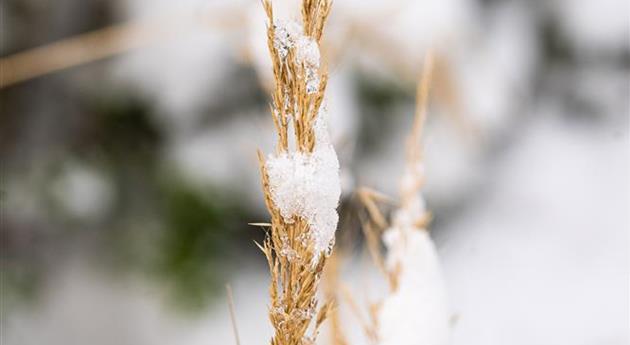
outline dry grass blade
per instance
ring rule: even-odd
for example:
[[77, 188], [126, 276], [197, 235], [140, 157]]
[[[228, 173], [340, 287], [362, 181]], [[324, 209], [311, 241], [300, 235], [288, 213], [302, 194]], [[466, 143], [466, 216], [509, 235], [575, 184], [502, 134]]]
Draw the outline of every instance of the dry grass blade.
[[466, 115], [465, 109], [462, 100], [462, 96], [453, 67], [452, 62], [448, 60], [446, 56], [442, 55], [436, 54], [435, 60], [434, 85], [434, 90], [433, 94], [436, 101], [446, 108], [446, 114], [450, 116], [450, 119], [460, 132], [465, 139], [479, 140], [479, 129], [475, 125]]
[[390, 281], [390, 285], [394, 284], [390, 277], [387, 270], [385, 266], [385, 259], [381, 253], [380, 244], [379, 234], [372, 226], [369, 221], [362, 221], [362, 225], [361, 227], [366, 239], [367, 247], [369, 253], [372, 260], [377, 267], [380, 272]]
[[329, 345], [349, 345], [342, 329], [338, 305], [337, 300], [338, 302], [339, 280], [339, 270], [342, 258], [340, 252], [336, 251], [330, 258], [329, 261], [324, 270], [324, 294], [328, 300], [335, 302], [330, 304], [331, 308], [327, 313], [328, 318], [330, 321], [330, 334]]
[[[426, 57], [417, 90], [417, 104], [411, 133], [407, 140], [405, 170], [401, 184], [400, 192], [402, 201], [392, 222], [391, 227], [376, 203], [385, 201], [393, 203], [392, 199], [380, 193], [365, 187], [360, 188], [357, 193], [360, 201], [367, 212], [367, 217], [361, 216], [362, 230], [365, 236], [367, 249], [374, 263], [388, 280], [390, 292], [394, 292], [399, 289], [401, 275], [403, 268], [400, 261], [396, 260], [385, 264], [385, 259], [381, 253], [381, 236], [383, 231], [400, 231], [399, 228], [406, 228], [425, 229], [431, 219], [431, 215], [418, 205], [423, 204], [418, 195], [423, 183], [422, 154], [420, 141], [426, 117], [429, 93], [433, 67], [433, 56], [430, 51]], [[364, 318], [350, 291], [346, 286], [342, 286], [342, 291], [351, 309], [363, 328], [368, 340], [375, 344], [379, 342], [379, 314], [381, 310], [382, 303], [369, 303], [369, 322]]]
[[[376, 204], [377, 194], [364, 187], [359, 194], [371, 221], [363, 221], [363, 228], [367, 243], [367, 248], [378, 268], [383, 271], [388, 279], [391, 296], [380, 303], [370, 305], [371, 328], [367, 329], [376, 340], [388, 343], [401, 343], [407, 335], [393, 331], [398, 329], [408, 331], [417, 325], [410, 314], [418, 312], [420, 320], [426, 317], [429, 311], [422, 310], [424, 304], [413, 304], [417, 297], [413, 293], [419, 293], [428, 282], [416, 284], [417, 274], [422, 274], [423, 266], [431, 266], [431, 250], [424, 250], [432, 246], [419, 247], [410, 246], [414, 238], [427, 242], [428, 235], [418, 232], [426, 229], [432, 215], [425, 210], [420, 190], [424, 182], [421, 137], [426, 117], [434, 60], [431, 51], [426, 56], [417, 90], [417, 104], [412, 129], [407, 141], [405, 167], [400, 183], [400, 204], [393, 214], [391, 224], [385, 232], [383, 241], [387, 249], [387, 267], [379, 251], [381, 241], [373, 225], [383, 228], [386, 220]], [[438, 324], [443, 313], [437, 311], [436, 318]], [[387, 330], [381, 334], [380, 326]], [[422, 255], [419, 260], [414, 255]], [[424, 253], [417, 253], [420, 249]], [[408, 279], [413, 275], [415, 279]], [[426, 297], [421, 295], [420, 300]], [[361, 321], [364, 326], [366, 321]], [[441, 332], [441, 328], [435, 332]], [[434, 295], [440, 296], [439, 292]]]
[[377, 330], [374, 324], [366, 320], [361, 311], [358, 304], [354, 298], [352, 292], [348, 286], [344, 284], [341, 284], [340, 287], [344, 298], [348, 304], [352, 313], [357, 319], [363, 329], [366, 336], [370, 342], [375, 343], [377, 339]]
[[[199, 12], [170, 13], [167, 17], [118, 24], [81, 34], [18, 53], [0, 58], [0, 88], [4, 88], [12, 85], [58, 71], [99, 60], [136, 49], [162, 43], [166, 40], [180, 37], [193, 31], [193, 23], [210, 25], [222, 29], [229, 29], [241, 24], [243, 16], [239, 12], [235, 11], [230, 13], [204, 13], [199, 23]], [[184, 30], [179, 28], [183, 22]]]
[[392, 199], [388, 197], [371, 189], [365, 187], [361, 187], [358, 191], [358, 195], [361, 202], [366, 208], [373, 222], [374, 222], [382, 229], [387, 228], [387, 222], [384, 216], [376, 204], [376, 201], [390, 200]]
[[241, 345], [237, 326], [235, 312], [233, 295], [231, 286], [228, 283], [226, 286], [227, 297], [228, 299], [228, 304], [230, 315], [232, 325], [235, 338], [236, 345]]
[[[414, 120], [412, 130], [407, 140], [406, 155], [406, 172], [411, 173], [409, 181], [405, 181], [405, 176], [401, 181], [400, 195], [401, 199], [401, 209], [409, 209], [410, 203], [417, 195], [421, 189], [424, 183], [424, 173], [418, 171], [418, 166], [423, 162], [422, 151], [421, 138], [428, 108], [429, 95], [432, 79], [434, 67], [434, 54], [430, 50], [426, 55], [419, 81], [416, 93], [416, 106]], [[417, 220], [418, 223], [425, 223], [429, 218]]]
[[272, 225], [271, 223], [261, 222], [255, 222], [251, 223], [248, 223], [248, 225], [261, 227], [265, 228], [266, 227], [271, 227]]

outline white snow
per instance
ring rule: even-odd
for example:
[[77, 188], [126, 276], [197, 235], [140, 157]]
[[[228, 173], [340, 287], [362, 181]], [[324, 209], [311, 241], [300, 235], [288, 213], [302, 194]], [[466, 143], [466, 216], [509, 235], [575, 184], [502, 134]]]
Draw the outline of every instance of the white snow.
[[436, 345], [447, 344], [449, 338], [451, 314], [449, 310], [441, 271], [435, 248], [427, 232], [419, 229], [411, 228], [390, 228], [385, 233], [383, 238], [388, 251], [386, 266], [391, 270], [399, 264], [401, 268], [398, 289], [386, 298], [379, 313], [379, 345]]
[[303, 36], [298, 40], [297, 45], [297, 57], [298, 61], [304, 62], [308, 66], [316, 68], [319, 68], [320, 62], [320, 54], [319, 47], [316, 41], [307, 37]]
[[311, 94], [317, 92], [319, 88], [319, 77], [318, 73], [320, 64], [320, 54], [318, 45], [315, 40], [305, 37], [301, 37], [297, 45], [297, 60], [303, 64], [305, 68], [307, 84], [306, 85], [307, 93]]
[[317, 41], [305, 35], [302, 27], [299, 23], [293, 20], [276, 20], [274, 23], [274, 46], [281, 58], [285, 59], [291, 49], [295, 49], [296, 58], [297, 62], [305, 68], [306, 80], [306, 89], [309, 94], [316, 92], [319, 88], [319, 77], [318, 73], [320, 65], [320, 53]]
[[398, 285], [385, 299], [378, 315], [378, 329], [379, 345], [442, 345], [448, 343], [451, 316], [440, 266], [435, 247], [426, 229], [418, 228], [417, 222], [426, 214], [425, 202], [419, 191], [425, 171], [422, 161], [414, 164], [407, 164], [401, 180], [401, 207], [393, 213], [392, 226], [383, 233], [383, 241], [387, 250], [385, 263], [387, 271], [396, 273]]
[[377, 329], [379, 345], [444, 345], [448, 343], [451, 316], [447, 302], [446, 292], [435, 247], [426, 229], [420, 228], [417, 224], [426, 214], [426, 204], [420, 192], [425, 175], [425, 167], [422, 161], [407, 161], [400, 183], [401, 205], [393, 214], [392, 226], [384, 232], [382, 238], [387, 250], [385, 265], [388, 272], [396, 274], [397, 284], [384, 301], [378, 315]]
[[424, 215], [425, 211], [424, 212], [425, 204], [424, 199], [420, 198], [414, 198], [409, 201], [413, 207], [411, 207], [408, 209], [402, 209], [396, 210], [393, 214], [393, 222], [399, 226], [411, 227]]
[[[329, 250], [334, 242], [334, 235], [338, 221], [337, 207], [341, 192], [341, 187], [338, 158], [330, 140], [326, 125], [326, 111], [322, 107], [314, 124], [316, 143], [312, 153], [293, 151], [269, 155], [266, 164], [272, 200], [286, 222], [291, 223], [298, 217], [305, 219], [311, 228], [307, 240], [312, 241], [316, 254]], [[305, 35], [300, 24], [296, 21], [274, 20], [274, 46], [281, 58], [286, 58], [291, 50], [295, 48], [296, 60], [305, 68], [307, 92], [312, 93], [319, 89], [319, 79], [320, 53], [317, 41]], [[287, 257], [295, 257], [294, 253], [288, 250], [282, 250]]]
[[294, 48], [298, 39], [303, 36], [303, 30], [299, 23], [295, 21], [291, 20], [276, 20], [274, 23], [274, 47], [278, 52], [281, 58], [286, 58], [290, 49]]
[[[524, 345], [561, 344], [628, 344], [628, 227], [628, 159], [629, 155], [627, 127], [569, 126], [554, 107], [531, 114], [534, 121], [520, 128], [523, 136], [499, 162], [492, 184], [485, 191], [485, 197], [445, 229], [440, 253], [451, 300], [458, 318], [453, 335], [453, 344], [472, 345], [501, 344]], [[615, 131], [621, 131], [620, 137], [615, 137]]]
[[338, 159], [328, 135], [325, 123], [324, 112], [319, 113], [315, 126], [316, 144], [312, 153], [296, 152], [287, 152], [269, 155], [266, 164], [267, 173], [269, 178], [271, 196], [274, 204], [279, 210], [286, 222], [291, 222], [296, 217], [304, 218], [310, 226], [310, 239], [313, 243], [317, 254], [328, 249], [334, 239], [334, 235], [338, 221], [338, 214], [336, 210], [341, 192], [341, 188]]

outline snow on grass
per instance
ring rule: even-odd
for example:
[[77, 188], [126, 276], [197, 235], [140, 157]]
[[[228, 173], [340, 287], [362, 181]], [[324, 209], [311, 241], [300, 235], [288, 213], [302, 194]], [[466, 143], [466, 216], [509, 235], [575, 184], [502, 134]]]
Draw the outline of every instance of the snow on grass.
[[379, 345], [434, 345], [447, 344], [450, 332], [450, 321], [451, 315], [448, 307], [446, 293], [438, 258], [434, 245], [429, 236], [428, 232], [414, 228], [390, 228], [384, 234], [384, 241], [388, 251], [386, 266], [391, 270], [400, 267], [399, 284], [397, 289], [385, 299], [379, 314]]
[[269, 155], [266, 164], [272, 198], [274, 203], [287, 223], [293, 222], [295, 216], [303, 218], [308, 222], [311, 231], [310, 235], [317, 253], [327, 250], [334, 239], [334, 235], [338, 221], [337, 208], [341, 192], [338, 158], [330, 141], [326, 126], [325, 111], [320, 111], [315, 126], [316, 144], [312, 153], [296, 152], [285, 152]]

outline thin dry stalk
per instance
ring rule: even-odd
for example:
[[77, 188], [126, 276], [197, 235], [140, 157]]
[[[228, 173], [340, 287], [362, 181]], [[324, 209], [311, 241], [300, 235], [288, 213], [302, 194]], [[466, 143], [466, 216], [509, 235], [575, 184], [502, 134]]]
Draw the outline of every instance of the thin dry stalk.
[[[414, 228], [419, 229], [426, 229], [431, 218], [429, 212], [416, 213], [418, 194], [424, 182], [424, 175], [421, 168], [422, 158], [422, 152], [421, 137], [426, 117], [428, 101], [434, 62], [433, 54], [429, 52], [426, 56], [416, 93], [416, 107], [414, 120], [411, 133], [407, 139], [405, 170], [400, 186], [400, 201], [399, 210], [409, 215], [413, 215], [417, 218], [411, 220]], [[383, 272], [389, 283], [390, 293], [395, 293], [399, 288], [402, 269], [400, 262], [390, 263], [390, 267], [386, 267], [385, 260], [380, 251], [380, 236], [389, 225], [385, 217], [376, 203], [392, 200], [370, 189], [364, 187], [359, 189], [359, 199], [366, 209], [369, 220], [362, 221], [362, 228], [366, 237], [367, 247], [374, 263], [381, 272]], [[344, 290], [352, 309], [359, 319], [367, 337], [374, 343], [378, 343], [379, 325], [379, 314], [382, 303], [368, 303], [371, 323], [364, 320], [356, 303], [348, 292]], [[395, 218], [392, 222], [394, 227], [401, 226]]]
[[374, 324], [373, 320], [370, 316], [370, 320], [366, 320], [358, 304], [353, 296], [354, 294], [348, 286], [344, 284], [340, 284], [341, 291], [343, 296], [347, 303], [350, 308], [350, 310], [360, 324], [367, 338], [370, 343], [375, 343], [377, 340], [377, 329]]
[[[309, 345], [314, 343], [320, 326], [330, 312], [333, 306], [330, 302], [319, 308], [316, 294], [327, 256], [317, 252], [309, 238], [310, 226], [306, 219], [295, 215], [289, 220], [285, 219], [273, 201], [269, 177], [264, 156], [258, 152], [265, 202], [271, 217], [271, 228], [261, 248], [267, 259], [271, 275], [269, 316], [275, 332], [271, 340], [271, 345]], [[313, 152], [316, 142], [314, 126], [324, 98], [328, 75], [325, 66], [321, 65], [316, 70], [319, 81], [317, 89], [313, 91], [307, 83], [313, 72], [304, 62], [298, 59], [296, 49], [292, 48], [280, 52], [275, 43], [277, 29], [271, 0], [263, 0], [262, 3], [268, 19], [267, 35], [273, 70], [275, 86], [272, 92], [271, 114], [278, 136], [276, 154], [289, 153], [290, 143], [294, 143], [296, 152], [307, 154]], [[325, 22], [330, 10], [331, 0], [302, 0], [302, 26], [304, 35], [319, 45]]]
[[385, 266], [385, 261], [380, 248], [380, 243], [379, 236], [381, 232], [376, 229], [368, 220], [362, 219], [362, 224], [361, 228], [363, 232], [365, 237], [367, 250], [372, 260], [383, 275], [389, 279], [391, 285], [393, 283], [389, 276], [388, 272]]
[[366, 209], [371, 219], [375, 222], [377, 226], [383, 229], [387, 227], [387, 222], [384, 215], [379, 209], [376, 202], [383, 201], [391, 201], [391, 199], [383, 194], [368, 188], [364, 187], [360, 187], [357, 192], [359, 199]]
[[240, 341], [239, 334], [237, 326], [235, 312], [233, 295], [231, 286], [228, 283], [226, 286], [227, 297], [228, 299], [228, 304], [230, 316], [231, 321], [236, 345], [241, 345]]
[[[434, 60], [433, 54], [430, 50], [426, 56], [416, 93], [416, 107], [412, 131], [407, 140], [406, 163], [407, 172], [416, 170], [418, 165], [423, 162], [422, 151], [421, 138], [426, 117], [428, 105], [429, 94], [433, 72]], [[415, 198], [420, 191], [424, 183], [424, 175], [412, 174], [412, 179], [411, 183], [404, 183], [407, 181], [402, 181], [400, 190], [401, 202], [401, 208], [407, 208], [411, 199]], [[425, 223], [427, 219], [418, 219], [417, 223]]]
[[136, 49], [148, 47], [154, 45], [189, 34], [195, 28], [192, 24], [201, 24], [224, 29], [239, 26], [243, 18], [237, 11], [232, 13], [203, 13], [201, 18], [197, 12], [170, 13], [167, 17], [160, 17], [117, 24], [77, 35], [24, 51], [0, 58], [0, 89], [51, 73], [92, 62]]

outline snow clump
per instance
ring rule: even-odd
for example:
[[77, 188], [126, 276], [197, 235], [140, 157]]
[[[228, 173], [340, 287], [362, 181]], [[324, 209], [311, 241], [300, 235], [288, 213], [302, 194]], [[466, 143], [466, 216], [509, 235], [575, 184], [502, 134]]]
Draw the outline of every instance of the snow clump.
[[451, 316], [447, 301], [446, 291], [435, 247], [427, 231], [415, 228], [390, 228], [383, 234], [383, 239], [388, 250], [386, 265], [389, 271], [397, 267], [401, 269], [398, 282], [398, 288], [385, 299], [378, 315], [379, 328], [378, 332], [379, 340], [378, 345], [447, 345], [449, 340]]
[[337, 208], [341, 192], [341, 188], [338, 159], [329, 137], [326, 126], [325, 111], [321, 110], [318, 115], [314, 127], [316, 142], [312, 153], [295, 151], [269, 155], [265, 165], [269, 180], [271, 197], [273, 202], [286, 222], [291, 224], [297, 216], [305, 219], [310, 227], [309, 239], [312, 243], [317, 255], [322, 252], [327, 252], [334, 242], [334, 236], [338, 221]]

